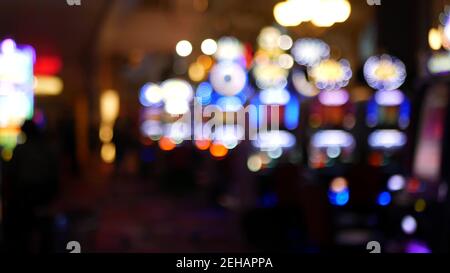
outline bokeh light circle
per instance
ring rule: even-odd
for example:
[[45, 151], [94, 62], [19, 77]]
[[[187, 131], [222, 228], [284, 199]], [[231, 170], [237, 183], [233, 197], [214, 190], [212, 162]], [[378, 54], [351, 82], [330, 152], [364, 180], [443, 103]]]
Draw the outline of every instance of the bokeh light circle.
[[247, 83], [247, 75], [245, 69], [236, 63], [232, 62], [220, 62], [214, 66], [211, 70], [210, 75], [210, 81], [215, 91], [222, 95], [227, 96], [233, 96], [241, 92], [245, 87]]
[[380, 56], [373, 56], [367, 60], [364, 66], [364, 75], [368, 85], [375, 89], [380, 90], [394, 90], [400, 87], [405, 82], [407, 75], [405, 66], [403, 62], [396, 58], [389, 55], [384, 55]]

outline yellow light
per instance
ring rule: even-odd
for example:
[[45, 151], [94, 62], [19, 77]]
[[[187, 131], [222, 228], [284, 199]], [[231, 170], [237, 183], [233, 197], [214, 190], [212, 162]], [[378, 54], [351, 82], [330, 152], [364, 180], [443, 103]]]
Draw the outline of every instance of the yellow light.
[[318, 80], [319, 79], [321, 80], [334, 81], [342, 78], [344, 73], [340, 63], [334, 60], [328, 59], [330, 60], [325, 60], [311, 70], [311, 75], [314, 79]]
[[286, 1], [288, 2], [281, 2], [275, 5], [273, 12], [274, 14], [275, 20], [282, 26], [288, 27], [292, 27], [300, 25], [302, 23], [302, 19], [297, 10], [294, 8], [297, 6], [290, 1]]
[[313, 14], [311, 22], [316, 26], [319, 27], [330, 27], [336, 23], [336, 19], [342, 16], [338, 15], [339, 10], [335, 10], [337, 6], [334, 0], [317, 0], [318, 2], [318, 8], [314, 10], [314, 14]]
[[100, 140], [105, 143], [111, 142], [113, 138], [113, 130], [111, 126], [107, 125], [103, 125], [100, 127], [99, 136]]
[[114, 144], [112, 143], [106, 143], [102, 145], [101, 152], [101, 157], [104, 162], [109, 163], [113, 163], [115, 159], [116, 155], [116, 148]]
[[442, 40], [442, 32], [435, 28], [431, 28], [429, 32], [428, 39], [429, 44], [430, 48], [434, 50], [438, 50], [441, 49], [443, 41]]
[[293, 9], [294, 8], [299, 16], [299, 20], [302, 20], [303, 22], [307, 22], [312, 20], [314, 15], [319, 8], [320, 0], [289, 0], [292, 4], [291, 3]]
[[416, 201], [415, 206], [415, 211], [419, 213], [423, 212], [424, 210], [425, 212], [426, 206], [426, 201], [424, 199], [420, 199]]
[[5, 149], [13, 149], [18, 143], [18, 139], [20, 134], [20, 130], [19, 127], [10, 127], [4, 128], [0, 127], [0, 145]]
[[63, 89], [63, 82], [59, 77], [53, 76], [36, 76], [35, 79], [35, 86], [34, 91], [35, 95], [40, 95], [53, 96], [61, 94], [61, 93]]
[[247, 166], [251, 172], [256, 172], [260, 171], [263, 165], [263, 163], [261, 159], [258, 155], [254, 155], [250, 157], [247, 162]]
[[378, 79], [386, 81], [392, 79], [397, 78], [398, 72], [396, 67], [392, 62], [384, 60], [385, 61], [381, 61], [379, 65], [374, 72], [374, 73]]
[[334, 0], [332, 4], [333, 5], [335, 9], [335, 13], [336, 17], [335, 20], [337, 23], [341, 23], [344, 22], [350, 17], [351, 13], [351, 7], [350, 3], [346, 0], [342, 1]]
[[10, 149], [5, 149], [7, 148], [3, 149], [1, 154], [3, 159], [3, 160], [7, 162], [11, 160], [13, 156], [13, 151]]
[[206, 74], [206, 72], [203, 66], [200, 64], [196, 62], [194, 63], [192, 63], [189, 68], [188, 73], [190, 79], [195, 82], [199, 82], [201, 81], [205, 78]]
[[119, 113], [120, 105], [120, 100], [119, 96], [117, 92], [113, 90], [107, 90], [101, 95], [100, 100], [100, 111], [102, 122], [108, 124], [113, 124], [117, 118]]
[[350, 17], [351, 11], [351, 3], [347, 0], [288, 0], [278, 3], [274, 8], [274, 16], [276, 20], [280, 25], [288, 27], [297, 26], [303, 22], [311, 21], [315, 25], [319, 27], [330, 27], [336, 23], [341, 23], [346, 21]]
[[336, 23], [341, 23], [346, 21], [350, 17], [351, 11], [351, 6], [348, 0], [316, 0], [316, 5], [313, 10], [313, 14], [311, 20], [313, 24], [319, 27], [330, 27]]
[[270, 51], [275, 50], [279, 48], [279, 40], [281, 36], [281, 31], [274, 27], [266, 27], [261, 30], [261, 31], [257, 39], [258, 45], [261, 48]]

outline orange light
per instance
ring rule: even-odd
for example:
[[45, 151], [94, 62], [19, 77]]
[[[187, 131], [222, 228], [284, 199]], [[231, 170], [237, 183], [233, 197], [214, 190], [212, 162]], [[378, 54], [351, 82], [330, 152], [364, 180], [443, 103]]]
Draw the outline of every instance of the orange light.
[[204, 151], [209, 149], [211, 145], [211, 142], [208, 140], [196, 140], [195, 143], [196, 147], [200, 150]]
[[342, 177], [337, 177], [339, 178], [336, 178], [332, 181], [330, 187], [332, 192], [333, 191], [335, 193], [340, 193], [344, 191], [348, 188], [348, 183], [346, 179]]
[[159, 140], [159, 147], [164, 151], [170, 151], [174, 149], [175, 149], [176, 145], [173, 141], [166, 137], [164, 137]]
[[211, 155], [216, 158], [221, 158], [225, 157], [228, 153], [228, 149], [224, 146], [220, 144], [213, 144], [212, 146], [211, 144], [210, 151]]
[[213, 64], [214, 63], [212, 58], [210, 56], [204, 55], [200, 55], [197, 59], [197, 63], [201, 64], [205, 70], [209, 71]]

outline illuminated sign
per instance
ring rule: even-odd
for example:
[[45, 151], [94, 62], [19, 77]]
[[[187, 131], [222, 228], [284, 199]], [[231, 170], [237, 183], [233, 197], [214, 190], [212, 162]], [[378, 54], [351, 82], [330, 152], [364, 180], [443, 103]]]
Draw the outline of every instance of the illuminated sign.
[[432, 74], [442, 74], [449, 73], [450, 71], [450, 53], [446, 52], [447, 53], [438, 53], [434, 55], [429, 59], [428, 64], [428, 71]]
[[368, 141], [369, 145], [373, 148], [390, 150], [388, 149], [396, 149], [401, 148], [406, 144], [407, 140], [407, 136], [403, 132], [396, 130], [378, 130], [369, 135]]
[[[12, 39], [6, 39], [0, 43], [0, 135], [6, 134], [5, 132], [11, 132], [11, 130], [18, 133], [17, 128], [21, 126], [24, 121], [31, 118], [33, 114], [33, 86], [34, 80], [33, 71], [33, 67], [35, 60], [35, 54], [34, 49], [28, 46], [24, 46], [18, 47]], [[11, 147], [15, 146], [15, 141], [10, 141], [4, 143], [2, 135], [0, 138], [0, 145], [6, 145]]]

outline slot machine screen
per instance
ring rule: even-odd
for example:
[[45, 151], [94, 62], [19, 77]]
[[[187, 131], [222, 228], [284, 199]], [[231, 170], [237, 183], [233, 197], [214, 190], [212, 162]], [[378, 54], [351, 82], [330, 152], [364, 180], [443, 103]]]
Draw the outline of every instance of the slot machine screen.
[[449, 93], [448, 86], [441, 84], [431, 87], [426, 93], [424, 104], [421, 111], [421, 116], [419, 123], [418, 141], [416, 145], [416, 153], [413, 170], [415, 176], [428, 182], [438, 182], [441, 172], [442, 157], [445, 122], [448, 107]]

